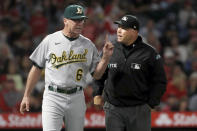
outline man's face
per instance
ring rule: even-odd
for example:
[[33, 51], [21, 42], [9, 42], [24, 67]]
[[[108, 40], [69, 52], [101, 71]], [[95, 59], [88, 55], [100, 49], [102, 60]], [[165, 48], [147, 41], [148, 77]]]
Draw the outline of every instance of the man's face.
[[131, 28], [126, 28], [119, 25], [117, 31], [117, 41], [122, 43], [129, 44], [130, 44], [130, 42], [136, 39], [138, 35], [138, 31]]
[[68, 29], [70, 33], [77, 35], [81, 34], [85, 21], [85, 19], [77, 19], [75, 20], [67, 19], [65, 20], [64, 21], [65, 25], [67, 25], [67, 29]]

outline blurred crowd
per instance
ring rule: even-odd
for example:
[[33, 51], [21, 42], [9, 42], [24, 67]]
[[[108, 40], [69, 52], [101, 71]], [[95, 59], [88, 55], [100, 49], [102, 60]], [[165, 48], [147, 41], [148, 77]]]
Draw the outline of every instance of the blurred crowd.
[[[121, 0], [78, 0], [77, 2], [85, 6], [86, 8], [86, 13], [89, 18], [86, 23], [82, 34], [93, 41], [100, 53], [101, 53], [104, 42], [105, 34], [109, 34], [109, 40], [114, 41], [116, 37], [116, 30], [117, 26], [112, 23], [125, 14], [132, 14], [137, 16], [140, 22], [140, 29], [139, 33], [145, 41], [155, 48], [162, 56], [164, 60], [166, 73], [168, 81], [166, 94], [162, 97], [161, 104], [154, 110], [159, 111], [197, 111], [197, 0]], [[76, 0], [1, 0], [0, 11], [0, 112], [17, 112], [23, 95], [28, 73], [32, 65], [28, 57], [46, 35], [54, 32], [63, 28], [63, 12], [65, 7], [71, 3], [76, 3]], [[37, 112], [41, 111], [42, 95], [44, 88], [44, 70], [43, 73], [32, 93], [31, 104], [31, 112]], [[93, 105], [91, 77], [88, 77], [88, 84], [84, 91], [88, 111], [99, 111], [102, 109]]]

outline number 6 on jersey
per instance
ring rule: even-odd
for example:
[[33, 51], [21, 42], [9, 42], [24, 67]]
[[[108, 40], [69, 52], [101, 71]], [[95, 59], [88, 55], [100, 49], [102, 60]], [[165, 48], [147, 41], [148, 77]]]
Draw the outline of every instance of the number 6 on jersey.
[[78, 69], [76, 75], [76, 80], [79, 81], [82, 79], [83, 74], [83, 70], [82, 69]]

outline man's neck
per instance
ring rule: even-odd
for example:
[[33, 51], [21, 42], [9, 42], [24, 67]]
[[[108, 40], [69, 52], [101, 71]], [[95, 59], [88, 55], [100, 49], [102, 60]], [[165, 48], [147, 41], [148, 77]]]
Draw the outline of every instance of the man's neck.
[[69, 38], [78, 38], [79, 36], [79, 34], [72, 33], [72, 32], [64, 28], [62, 31], [65, 36]]
[[125, 43], [126, 46], [130, 46], [130, 45], [134, 44], [138, 37], [134, 38], [136, 39], [131, 39], [131, 40], [127, 42], [129, 43]]

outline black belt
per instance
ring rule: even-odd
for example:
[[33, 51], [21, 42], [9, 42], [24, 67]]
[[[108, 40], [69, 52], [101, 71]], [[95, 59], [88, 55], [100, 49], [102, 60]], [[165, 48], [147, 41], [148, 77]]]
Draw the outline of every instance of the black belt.
[[80, 87], [76, 87], [71, 89], [64, 89], [56, 87], [56, 88], [52, 86], [48, 86], [49, 90], [52, 91], [60, 93], [71, 94], [78, 92], [76, 91], [80, 91], [84, 88]]

